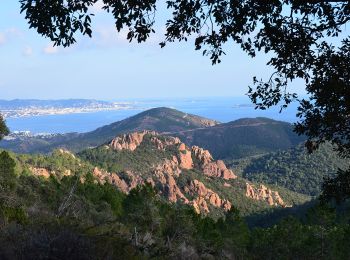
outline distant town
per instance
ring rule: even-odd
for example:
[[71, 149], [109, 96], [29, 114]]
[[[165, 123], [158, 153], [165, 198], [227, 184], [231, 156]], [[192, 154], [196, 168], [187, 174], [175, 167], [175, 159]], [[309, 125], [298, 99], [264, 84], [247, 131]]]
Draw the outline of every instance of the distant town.
[[126, 102], [112, 102], [92, 100], [83, 100], [79, 99], [75, 100], [73, 99], [71, 100], [13, 100], [9, 101], [5, 100], [0, 100], [0, 109], [1, 113], [4, 118], [12, 118], [27, 117], [47, 115], [59, 115], [79, 113], [89, 113], [101, 111], [114, 110], [124, 110], [133, 108], [133, 104]]

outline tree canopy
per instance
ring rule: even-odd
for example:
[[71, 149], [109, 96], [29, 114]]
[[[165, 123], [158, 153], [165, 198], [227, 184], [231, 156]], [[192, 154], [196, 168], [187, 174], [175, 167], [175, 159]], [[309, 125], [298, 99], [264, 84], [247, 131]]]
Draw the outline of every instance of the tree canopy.
[[[311, 152], [325, 141], [330, 141], [338, 147], [338, 151], [345, 157], [350, 157], [350, 36], [343, 33], [350, 20], [350, 1], [294, 0], [192, 0], [168, 0], [165, 7], [172, 11], [165, 25], [166, 31], [161, 46], [177, 41], [187, 41], [189, 36], [195, 36], [195, 50], [202, 50], [203, 54], [209, 56], [213, 64], [221, 62], [220, 58], [225, 52], [225, 43], [237, 43], [249, 56], [255, 57], [257, 52], [269, 53], [270, 59], [267, 64], [274, 69], [274, 73], [267, 79], [253, 78], [254, 85], [249, 87], [248, 95], [258, 108], [265, 109], [273, 105], [281, 105], [281, 110], [293, 101], [299, 101], [298, 118], [295, 129], [297, 133], [308, 136], [307, 146]], [[69, 46], [76, 42], [76, 34], [80, 33], [92, 36], [91, 22], [93, 15], [91, 8], [98, 0], [75, 1], [63, 0], [44, 0], [40, 1], [20, 0], [21, 8], [31, 28], [35, 28], [39, 34], [51, 39], [55, 45]], [[156, 0], [102, 0], [104, 10], [114, 16], [116, 30], [128, 29], [127, 39], [131, 41], [144, 42], [155, 30], [155, 15], [158, 6]], [[287, 87], [294, 79], [303, 79], [309, 98], [300, 98]]]
[[5, 136], [8, 134], [9, 134], [9, 129], [8, 129], [2, 116], [0, 114], [0, 140]]

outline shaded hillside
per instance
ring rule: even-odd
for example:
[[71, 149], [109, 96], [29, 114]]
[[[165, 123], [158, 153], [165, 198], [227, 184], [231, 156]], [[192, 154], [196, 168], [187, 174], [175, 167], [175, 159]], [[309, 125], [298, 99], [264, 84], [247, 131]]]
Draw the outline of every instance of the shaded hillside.
[[187, 130], [210, 127], [219, 123], [216, 121], [178, 111], [174, 109], [161, 107], [148, 110], [131, 117], [99, 128], [93, 131], [81, 134], [73, 133], [59, 135], [48, 138], [46, 137], [23, 137], [12, 140], [2, 140], [0, 143], [0, 147], [11, 150], [15, 152], [24, 153], [49, 152], [56, 148], [62, 147], [74, 151], [78, 151], [90, 147], [98, 146], [110, 140], [119, 134], [123, 133], [146, 130], [154, 130], [160, 132], [170, 132]]
[[322, 186], [323, 178], [327, 176], [334, 177], [338, 169], [339, 168], [344, 169], [349, 166], [349, 162], [339, 157], [330, 144], [323, 144], [318, 150], [311, 154], [308, 154], [304, 146], [300, 145], [294, 148], [277, 152], [267, 154], [257, 158], [253, 158], [245, 161], [237, 162], [235, 167], [241, 171], [240, 175], [252, 181], [274, 184], [281, 186], [293, 191], [309, 195], [315, 196], [319, 194]]
[[209, 150], [213, 153], [214, 158], [227, 159], [232, 159], [246, 157], [282, 149], [286, 149], [295, 146], [306, 139], [297, 135], [293, 131], [293, 127], [291, 124], [266, 118], [246, 118], [230, 122], [203, 129], [198, 129], [191, 131], [185, 131], [172, 134], [180, 137], [187, 145], [197, 145]]

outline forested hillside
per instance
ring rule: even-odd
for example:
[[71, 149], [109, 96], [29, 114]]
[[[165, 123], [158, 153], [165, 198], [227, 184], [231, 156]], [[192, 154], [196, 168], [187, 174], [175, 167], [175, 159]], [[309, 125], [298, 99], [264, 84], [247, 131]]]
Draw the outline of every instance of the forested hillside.
[[345, 259], [349, 258], [348, 239], [350, 228], [348, 224], [340, 224], [335, 211], [325, 206], [315, 206], [308, 210], [307, 218], [300, 219], [289, 217], [272, 227], [258, 228], [250, 228], [235, 207], [225, 213], [221, 217], [213, 219], [208, 215], [196, 213], [193, 207], [179, 203], [170, 203], [165, 201], [150, 184], [136, 187], [126, 194], [118, 190], [115, 185], [108, 182], [101, 182], [93, 173], [93, 165], [64, 150], [59, 150], [51, 155], [19, 155], [0, 152], [0, 219], [1, 223], [0, 242], [0, 259], [94, 259], [102, 257], [116, 259], [177, 259], [181, 258], [190, 259], [251, 259], [271, 259], [292, 258], [297, 254], [300, 258], [307, 259], [313, 258], [324, 259], [336, 258]]
[[339, 158], [336, 152], [333, 151], [333, 147], [328, 143], [321, 146], [318, 150], [311, 154], [308, 153], [303, 145], [299, 145], [293, 148], [267, 154], [256, 158], [251, 158], [244, 160], [235, 162], [233, 168], [243, 177], [252, 181], [273, 184], [284, 187], [290, 190], [301, 193], [313, 196], [317, 196], [320, 192], [323, 182], [323, 178], [327, 176], [334, 177], [338, 169], [339, 168], [344, 169], [349, 166], [349, 162], [347, 160]]
[[214, 157], [220, 159], [236, 159], [275, 151], [292, 147], [304, 141], [306, 137], [299, 136], [293, 132], [293, 126], [289, 123], [274, 120], [266, 118], [245, 118], [223, 124], [221, 124], [208, 128], [189, 131], [185, 131], [174, 134], [180, 137], [187, 145], [197, 145], [202, 147], [211, 151]]

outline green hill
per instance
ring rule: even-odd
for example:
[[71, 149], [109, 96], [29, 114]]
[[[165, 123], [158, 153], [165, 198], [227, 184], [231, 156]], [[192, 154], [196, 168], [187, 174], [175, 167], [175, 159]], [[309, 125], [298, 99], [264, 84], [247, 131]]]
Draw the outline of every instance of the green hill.
[[266, 118], [244, 118], [229, 123], [221, 124], [208, 128], [174, 133], [174, 135], [179, 136], [183, 141], [189, 145], [197, 145], [206, 149], [210, 150], [215, 158], [224, 159], [234, 159], [247, 157], [288, 148], [295, 146], [305, 140], [304, 137], [296, 135], [293, 131], [293, 127], [290, 123], [278, 121]]
[[237, 161], [234, 163], [236, 171], [241, 173], [241, 176], [252, 181], [273, 184], [284, 187], [290, 190], [300, 193], [315, 196], [319, 194], [323, 182], [323, 178], [327, 176], [334, 177], [338, 169], [339, 168], [344, 169], [349, 166], [349, 162], [339, 157], [330, 144], [323, 144], [318, 150], [309, 155], [303, 145], [299, 145], [293, 148], [267, 154], [256, 158], [252, 158], [245, 160]]

